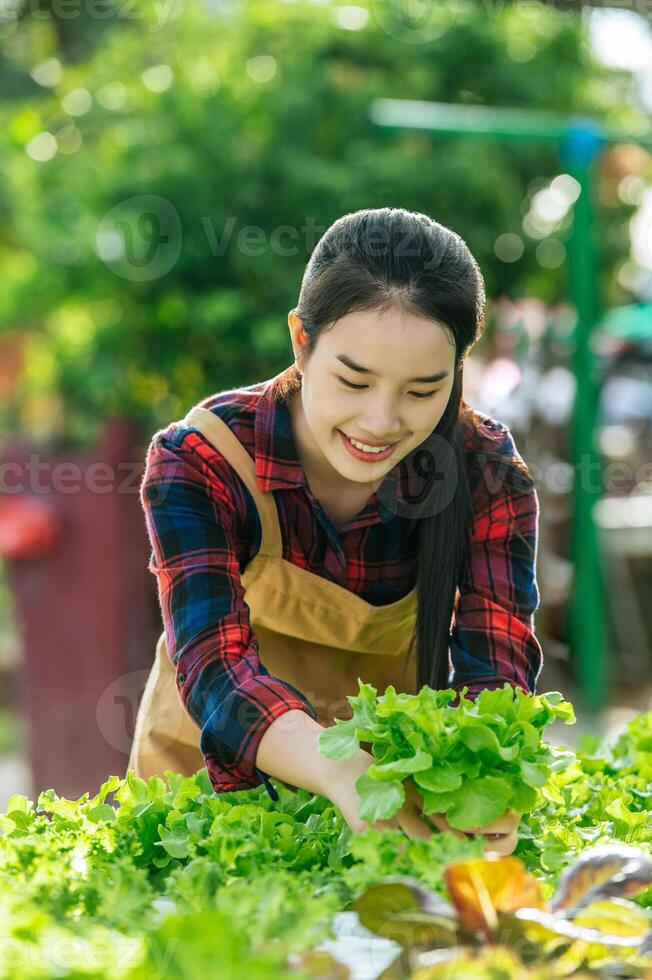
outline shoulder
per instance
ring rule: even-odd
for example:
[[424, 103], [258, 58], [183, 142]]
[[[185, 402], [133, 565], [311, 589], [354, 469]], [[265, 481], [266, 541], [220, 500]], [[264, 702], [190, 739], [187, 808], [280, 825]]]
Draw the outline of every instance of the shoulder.
[[465, 449], [470, 452], [493, 451], [504, 449], [509, 450], [513, 444], [513, 439], [507, 425], [495, 418], [463, 403], [464, 433]]
[[[217, 448], [195, 427], [189, 424], [185, 416], [159, 429], [151, 438], [146, 457], [144, 484], [153, 485], [178, 481], [200, 485], [213, 497], [226, 501], [244, 515], [248, 510], [248, 491], [240, 476]], [[256, 408], [266, 382], [261, 382], [250, 386], [224, 390], [202, 399], [193, 406], [203, 408], [214, 413], [230, 428], [251, 456], [255, 460], [255, 428]]]
[[[255, 422], [257, 405], [266, 383], [262, 382], [248, 386], [229, 389], [215, 393], [197, 402], [192, 408], [204, 408], [217, 416], [231, 429], [253, 458], [255, 441]], [[161, 447], [171, 450], [198, 454], [202, 459], [223, 458], [199, 430], [187, 422], [185, 417], [172, 422], [155, 432], [151, 439], [150, 450]]]
[[[464, 403], [464, 424], [463, 429], [464, 451], [470, 471], [477, 477], [485, 475], [481, 482], [486, 486], [502, 487], [505, 491], [535, 493], [534, 481], [526, 462], [520, 452], [510, 428], [503, 422], [485, 413], [471, 408]], [[495, 481], [496, 472], [500, 474], [502, 479]], [[487, 475], [492, 477], [491, 482], [486, 479]]]
[[474, 455], [486, 455], [517, 459], [523, 462], [510, 428], [504, 423], [494, 417], [472, 408], [463, 402], [463, 420], [464, 446], [465, 452]]

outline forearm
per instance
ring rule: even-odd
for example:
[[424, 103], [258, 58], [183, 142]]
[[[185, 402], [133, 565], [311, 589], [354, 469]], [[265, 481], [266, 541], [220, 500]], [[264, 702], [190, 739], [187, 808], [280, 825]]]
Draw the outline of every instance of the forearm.
[[343, 777], [351, 769], [362, 773], [372, 760], [369, 754], [361, 750], [351, 760], [339, 761], [330, 760], [321, 755], [318, 748], [318, 738], [325, 728], [303, 711], [294, 709], [284, 713], [268, 727], [259, 744], [255, 765], [271, 777], [300, 788], [332, 798], [333, 781]]

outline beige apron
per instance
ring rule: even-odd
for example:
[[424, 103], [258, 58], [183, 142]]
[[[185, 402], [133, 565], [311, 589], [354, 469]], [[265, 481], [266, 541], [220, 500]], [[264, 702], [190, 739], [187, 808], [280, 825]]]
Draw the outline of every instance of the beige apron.
[[[399, 691], [416, 694], [416, 650], [407, 661], [406, 653], [416, 620], [417, 586], [399, 600], [379, 607], [335, 583], [283, 559], [281, 531], [273, 492], [262, 492], [257, 484], [254, 460], [227, 424], [209, 410], [197, 407], [190, 411], [184, 421], [200, 431], [238, 473], [251, 493], [260, 515], [262, 534], [260, 550], [243, 572], [241, 578], [250, 615], [250, 623], [258, 638], [260, 660], [272, 676], [291, 683], [313, 703], [319, 724], [332, 726], [335, 718], [350, 718], [352, 713], [345, 696], [358, 694], [358, 678], [373, 685], [381, 694], [390, 683]], [[128, 767], [145, 780], [154, 774], [163, 776], [166, 768], [188, 777], [206, 764], [199, 747], [200, 729], [183, 706], [176, 682], [176, 669], [168, 656], [164, 631], [157, 644], [155, 661], [140, 703]]]

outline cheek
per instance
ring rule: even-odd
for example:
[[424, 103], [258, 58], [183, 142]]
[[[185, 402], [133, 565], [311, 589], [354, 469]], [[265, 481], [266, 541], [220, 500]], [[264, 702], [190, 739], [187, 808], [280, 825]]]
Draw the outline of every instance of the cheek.
[[310, 406], [310, 416], [312, 429], [315, 433], [319, 432], [322, 436], [327, 433], [335, 434], [335, 428], [343, 426], [345, 423], [341, 421], [346, 418], [346, 414], [344, 410], [337, 405], [334, 400], [324, 397], [323, 399], [317, 400]]
[[430, 431], [436, 427], [445, 413], [449, 403], [450, 397], [450, 392], [446, 395], [440, 395], [436, 397], [436, 404], [431, 415], [431, 422]]
[[422, 411], [419, 415], [418, 419], [418, 423], [423, 431], [432, 431], [440, 421], [446, 410], [447, 404], [447, 400], [440, 396], [436, 396], [430, 406]]

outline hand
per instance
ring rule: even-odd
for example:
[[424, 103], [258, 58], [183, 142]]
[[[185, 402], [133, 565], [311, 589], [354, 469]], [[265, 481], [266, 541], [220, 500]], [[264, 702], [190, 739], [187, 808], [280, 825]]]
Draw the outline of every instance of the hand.
[[[517, 829], [521, 818], [520, 814], [509, 808], [503, 816], [489, 825], [468, 830], [464, 832], [452, 827], [448, 822], [444, 814], [429, 814], [426, 819], [432, 823], [442, 832], [448, 832], [461, 839], [478, 834], [485, 836], [485, 853], [492, 851], [505, 856], [511, 854], [517, 846], [518, 840]], [[413, 798], [420, 813], [423, 807], [423, 800], [411, 779], [406, 784], [413, 792]]]
[[517, 829], [521, 817], [509, 809], [504, 816], [490, 825], [464, 832], [451, 827], [443, 814], [433, 814], [426, 817], [423, 813], [423, 800], [411, 779], [405, 781], [406, 802], [393, 818], [367, 823], [359, 817], [360, 800], [355, 784], [360, 775], [375, 761], [372, 755], [361, 749], [352, 759], [331, 763], [332, 769], [329, 774], [329, 789], [322, 791], [340, 810], [348, 826], [356, 833], [364, 832], [371, 827], [378, 829], [399, 828], [410, 838], [429, 838], [433, 835], [432, 825], [442, 832], [449, 832], [461, 839], [466, 839], [473, 832], [487, 836], [485, 851], [493, 851], [503, 855], [511, 854], [518, 842]]
[[378, 821], [374, 826], [381, 828], [398, 826], [411, 838], [427, 838], [432, 836], [431, 823], [441, 832], [448, 831], [460, 839], [465, 839], [475, 834], [485, 836], [484, 853], [493, 852], [503, 856], [511, 854], [517, 846], [518, 840], [517, 829], [521, 819], [521, 815], [510, 809], [499, 819], [488, 825], [463, 832], [451, 826], [443, 814], [431, 814], [426, 817], [423, 813], [423, 800], [411, 779], [403, 783], [406, 790], [406, 803], [393, 819], [385, 821]]
[[427, 821], [432, 818], [425, 818], [422, 811], [423, 801], [410, 779], [403, 783], [406, 793], [406, 803], [391, 820], [379, 821], [373, 826], [380, 828], [386, 827], [397, 827], [403, 830], [408, 837], [416, 839], [420, 838], [424, 839], [432, 837], [433, 833], [431, 825]]
[[516, 848], [518, 841], [517, 829], [522, 816], [509, 808], [502, 817], [490, 824], [462, 832], [451, 827], [443, 814], [435, 814], [428, 817], [441, 831], [448, 831], [461, 838], [469, 837], [475, 834], [483, 835], [485, 839], [485, 853], [494, 852], [504, 856], [511, 854]]
[[[486, 844], [485, 851], [493, 851], [504, 856], [511, 854], [516, 848], [518, 841], [518, 826], [522, 815], [509, 808], [502, 817], [490, 824], [483, 827], [469, 829], [466, 834], [483, 834], [486, 838]], [[502, 835], [496, 838], [497, 834]]]
[[393, 818], [369, 823], [359, 817], [360, 798], [355, 785], [358, 778], [376, 761], [371, 754], [361, 750], [351, 759], [333, 763], [329, 781], [331, 787], [324, 794], [339, 808], [347, 824], [354, 832], [359, 833], [371, 829], [400, 828], [409, 838], [431, 838], [433, 831], [422, 817], [421, 807], [422, 801], [409, 781], [404, 784], [406, 791], [406, 802]]

